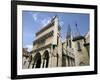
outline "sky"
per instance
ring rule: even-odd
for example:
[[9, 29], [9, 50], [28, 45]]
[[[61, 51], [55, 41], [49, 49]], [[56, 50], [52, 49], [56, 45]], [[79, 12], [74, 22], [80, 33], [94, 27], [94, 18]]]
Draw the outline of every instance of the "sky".
[[31, 51], [33, 43], [34, 40], [36, 39], [35, 34], [37, 32], [44, 27], [49, 23], [53, 16], [57, 15], [59, 22], [59, 23], [61, 27], [61, 31], [60, 31], [62, 39], [62, 41], [65, 39], [67, 32], [68, 25], [70, 25], [71, 29], [72, 32], [75, 37], [76, 32], [77, 32], [76, 28], [76, 24], [77, 22], [77, 26], [80, 32], [80, 34], [84, 36], [89, 30], [89, 21], [90, 23], [89, 16], [90, 18], [89, 14], [77, 13], [69, 13], [65, 12], [67, 13], [57, 12], [45, 12], [29, 11], [23, 10], [22, 13], [22, 28], [23, 36], [22, 34], [23, 38], [23, 46], [24, 48], [28, 48], [29, 51]]

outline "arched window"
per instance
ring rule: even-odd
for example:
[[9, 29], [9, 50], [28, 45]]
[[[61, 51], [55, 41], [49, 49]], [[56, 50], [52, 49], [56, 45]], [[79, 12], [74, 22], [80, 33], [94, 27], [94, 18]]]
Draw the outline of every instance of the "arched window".
[[43, 66], [41, 67], [46, 68], [47, 68], [49, 63], [49, 52], [46, 50], [43, 55]]

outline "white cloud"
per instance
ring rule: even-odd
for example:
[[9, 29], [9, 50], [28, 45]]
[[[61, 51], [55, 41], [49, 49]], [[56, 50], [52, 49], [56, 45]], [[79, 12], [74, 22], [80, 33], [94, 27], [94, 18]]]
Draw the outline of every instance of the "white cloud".
[[63, 23], [65, 22], [61, 21], [59, 23], [61, 27], [65, 24]]
[[37, 19], [38, 15], [39, 14], [36, 13], [32, 14], [32, 16], [35, 22]]
[[28, 48], [28, 51], [32, 51], [33, 45], [27, 45], [24, 47]]
[[49, 16], [48, 18], [46, 18], [41, 21], [42, 27], [46, 26], [50, 21], [50, 20]]
[[35, 34], [33, 34], [33, 39], [35, 36]]

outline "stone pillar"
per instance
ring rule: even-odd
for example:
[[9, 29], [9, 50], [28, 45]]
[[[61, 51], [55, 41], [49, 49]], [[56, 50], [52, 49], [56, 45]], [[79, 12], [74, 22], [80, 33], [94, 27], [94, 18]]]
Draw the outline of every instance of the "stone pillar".
[[48, 67], [52, 67], [52, 55], [53, 49], [51, 45], [49, 55], [49, 60]]
[[51, 67], [51, 54], [50, 52], [49, 57], [48, 68]]
[[36, 61], [34, 64], [34, 68], [36, 68]]
[[52, 58], [52, 67], [57, 67], [57, 58], [58, 57], [54, 56]]
[[41, 69], [43, 65], [43, 58], [41, 58]]
[[58, 53], [57, 48], [56, 46], [53, 50], [52, 57], [52, 65], [53, 67], [57, 67], [57, 51]]

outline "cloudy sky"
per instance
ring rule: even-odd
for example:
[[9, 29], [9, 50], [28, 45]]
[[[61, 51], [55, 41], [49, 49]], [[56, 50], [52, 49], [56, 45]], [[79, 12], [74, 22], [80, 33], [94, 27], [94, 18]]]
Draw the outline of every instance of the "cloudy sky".
[[45, 25], [49, 23], [49, 22], [52, 18], [53, 16], [57, 15], [58, 17], [61, 28], [61, 32], [62, 40], [64, 40], [66, 36], [68, 25], [70, 24], [71, 29], [73, 33], [74, 36], [76, 33], [76, 29], [75, 24], [77, 23], [78, 28], [82, 36], [83, 35], [84, 35], [88, 32], [89, 28], [89, 14], [75, 13], [68, 13], [52, 12], [44, 12], [28, 11], [23, 11], [22, 14], [22, 19], [23, 35], [23, 47], [25, 47], [29, 48], [29, 52], [32, 48], [32, 46], [34, 39], [35, 41], [36, 36], [35, 38], [35, 33], [45, 26]]

